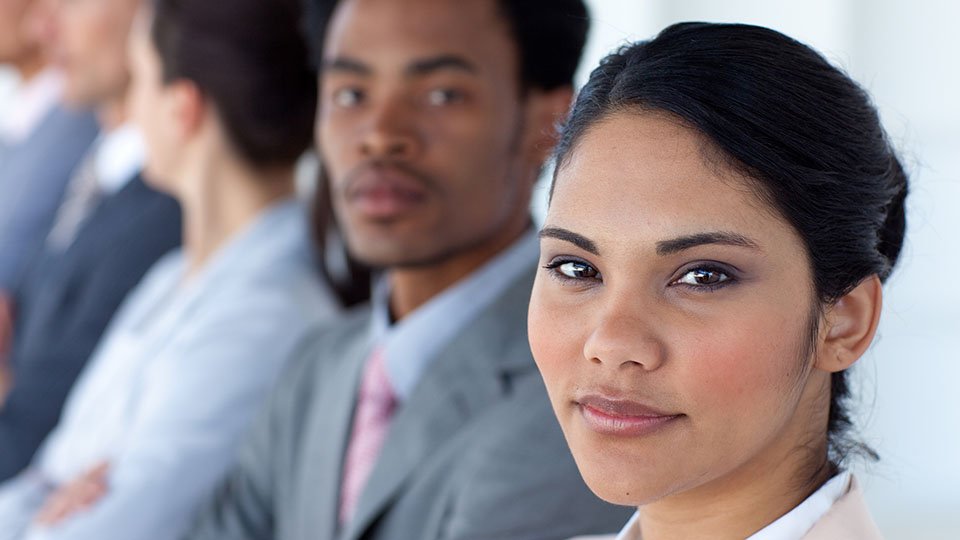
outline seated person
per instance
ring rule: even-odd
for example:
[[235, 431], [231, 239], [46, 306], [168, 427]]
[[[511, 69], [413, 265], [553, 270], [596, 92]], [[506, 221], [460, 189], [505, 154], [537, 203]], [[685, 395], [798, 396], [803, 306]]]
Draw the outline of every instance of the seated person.
[[299, 7], [296, 0], [236, 0], [228, 3], [205, 0], [161, 0], [136, 24], [129, 44], [133, 70], [132, 111], [148, 145], [147, 178], [160, 189], [173, 195], [183, 206], [184, 247], [159, 261], [122, 307], [67, 402], [64, 415], [28, 470], [0, 487], [0, 537], [23, 539], [174, 539], [181, 533], [197, 502], [206, 495], [231, 464], [239, 440], [275, 378], [301, 338], [336, 311], [332, 296], [316, 272], [304, 209], [294, 199], [293, 166], [311, 140], [317, 88], [298, 29]]
[[19, 77], [16, 89], [3, 106], [6, 114], [0, 115], [0, 254], [0, 331], [0, 358], [9, 344], [3, 333], [4, 301], [19, 280], [20, 273], [49, 230], [71, 174], [97, 134], [97, 122], [89, 110], [68, 110], [62, 103], [64, 80], [61, 71], [50, 61], [39, 32], [33, 30], [37, 10], [46, 10], [48, 0], [6, 0], [0, 8], [0, 63], [11, 67]]
[[[142, 139], [125, 112], [129, 75], [126, 65], [126, 39], [140, 0], [30, 0], [29, 26], [40, 29], [45, 50], [62, 76], [61, 98], [80, 115], [95, 115], [101, 131], [70, 173], [56, 193], [42, 193], [58, 181], [43, 179], [26, 171], [33, 163], [54, 174], [79, 141], [80, 133], [62, 133], [71, 143], [56, 142], [56, 152], [46, 147], [17, 147], [16, 155], [0, 164], [0, 229], [10, 227], [26, 259], [18, 263], [9, 283], [0, 276], [0, 378], [9, 385], [0, 412], [0, 483], [14, 477], [30, 463], [41, 443], [58, 423], [65, 399], [121, 303], [158, 259], [180, 244], [180, 207], [174, 199], [147, 186], [141, 176], [145, 151]], [[0, 266], [19, 257], [0, 231], [0, 253], [12, 253]], [[47, 222], [38, 199], [54, 204], [52, 221]], [[7, 196], [10, 188], [31, 201]]]
[[746, 25], [687, 23], [669, 27], [653, 40], [626, 47], [604, 59], [580, 95], [559, 144], [550, 208], [541, 235], [541, 265], [530, 305], [530, 342], [559, 420], [585, 481], [598, 496], [610, 502], [639, 508], [619, 537], [623, 540], [695, 538], [879, 539], [856, 479], [843, 467], [850, 450], [847, 373], [872, 343], [881, 311], [881, 284], [894, 268], [904, 239], [907, 178], [865, 92], [814, 50], [772, 30]]
[[556, 421], [526, 338], [526, 312], [537, 261], [538, 243], [530, 215], [530, 200], [541, 168], [555, 141], [555, 124], [567, 113], [573, 93], [572, 83], [589, 23], [583, 0], [315, 0], [314, 43], [319, 48], [321, 96], [317, 122], [318, 147], [338, 225], [351, 256], [379, 272], [370, 304], [357, 307], [313, 337], [286, 371], [241, 452], [239, 462], [204, 508], [187, 538], [194, 540], [464, 540], [468, 539], [535, 540], [617, 529], [632, 511], [597, 500], [582, 481]]

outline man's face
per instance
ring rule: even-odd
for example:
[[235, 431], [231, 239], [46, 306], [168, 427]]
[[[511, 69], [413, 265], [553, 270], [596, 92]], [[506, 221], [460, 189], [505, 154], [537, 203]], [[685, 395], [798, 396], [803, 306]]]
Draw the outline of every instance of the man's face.
[[128, 79], [126, 48], [128, 34], [140, 0], [56, 0], [50, 13], [51, 21], [50, 27], [51, 52], [54, 62], [63, 70], [66, 80], [65, 98], [70, 103], [83, 106], [93, 106], [122, 97], [126, 90]]
[[32, 0], [0, 0], [0, 64], [15, 63], [21, 61], [23, 57], [32, 53], [36, 45], [29, 37], [24, 24], [24, 20], [31, 5]]
[[530, 195], [540, 162], [528, 149], [532, 131], [542, 129], [529, 120], [530, 99], [522, 97], [518, 80], [518, 52], [506, 21], [498, 12], [495, 0], [344, 0], [337, 9], [327, 31], [321, 76], [321, 102], [317, 128], [318, 144], [330, 181], [335, 211], [353, 256], [373, 266], [412, 267], [439, 263], [493, 241], [510, 230], [526, 225]]

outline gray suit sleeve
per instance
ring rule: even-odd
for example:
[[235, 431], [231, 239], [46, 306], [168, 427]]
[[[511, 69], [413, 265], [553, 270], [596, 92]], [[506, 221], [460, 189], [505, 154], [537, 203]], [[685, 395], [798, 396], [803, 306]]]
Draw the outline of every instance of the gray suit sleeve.
[[298, 404], [303, 400], [302, 391], [309, 391], [309, 383], [314, 375], [310, 373], [316, 357], [315, 346], [317, 336], [310, 336], [298, 347], [292, 361], [281, 377], [238, 454], [237, 463], [206, 504], [201, 506], [191, 529], [183, 540], [265, 540], [277, 537], [278, 517], [275, 512], [284, 496], [277, 487], [284, 484], [285, 476], [294, 464], [299, 431], [296, 427], [303, 413]]
[[241, 448], [237, 464], [227, 478], [219, 487], [209, 502], [202, 506], [192, 529], [184, 538], [192, 540], [224, 540], [228, 539], [243, 540], [258, 540], [272, 538], [273, 524], [272, 512], [274, 497], [269, 458], [272, 448], [271, 406], [262, 412], [245, 444]]

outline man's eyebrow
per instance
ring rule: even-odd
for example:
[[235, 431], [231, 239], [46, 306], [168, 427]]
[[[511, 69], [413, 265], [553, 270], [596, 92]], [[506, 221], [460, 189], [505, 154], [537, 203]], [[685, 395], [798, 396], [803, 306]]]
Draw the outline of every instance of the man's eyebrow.
[[335, 58], [324, 60], [321, 67], [321, 72], [335, 72], [350, 73], [358, 75], [369, 75], [373, 72], [370, 67], [360, 61], [345, 57]]
[[552, 238], [568, 242], [594, 255], [600, 256], [599, 251], [595, 243], [591, 240], [577, 233], [558, 227], [546, 227], [540, 231], [539, 238]]
[[699, 246], [716, 244], [743, 247], [758, 250], [760, 249], [759, 245], [755, 242], [744, 236], [736, 233], [724, 232], [707, 232], [689, 235], [667, 240], [657, 242], [656, 247], [657, 254], [661, 256], [670, 255]]
[[474, 64], [462, 56], [450, 54], [445, 54], [432, 57], [415, 60], [405, 70], [407, 75], [412, 76], [421, 76], [428, 75], [443, 70], [450, 70], [459, 71], [471, 74], [476, 74], [478, 70]]

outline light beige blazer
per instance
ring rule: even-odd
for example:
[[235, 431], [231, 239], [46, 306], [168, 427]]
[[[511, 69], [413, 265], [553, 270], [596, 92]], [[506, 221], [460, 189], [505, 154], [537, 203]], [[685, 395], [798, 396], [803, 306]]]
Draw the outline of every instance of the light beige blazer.
[[[873, 520], [869, 511], [862, 491], [855, 477], [851, 476], [850, 485], [846, 493], [839, 498], [824, 515], [800, 540], [882, 540], [882, 535]], [[617, 535], [577, 537], [570, 540], [615, 540]], [[630, 530], [626, 536], [626, 540], [641, 540], [638, 530]]]

